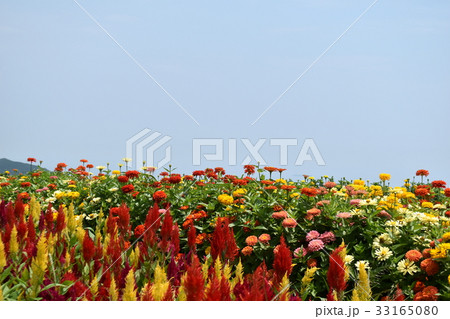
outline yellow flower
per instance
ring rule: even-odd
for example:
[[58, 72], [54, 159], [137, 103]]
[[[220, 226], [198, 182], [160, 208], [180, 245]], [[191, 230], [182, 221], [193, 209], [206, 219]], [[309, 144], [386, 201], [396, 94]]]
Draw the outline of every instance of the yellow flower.
[[355, 180], [354, 179], [353, 184], [361, 186], [364, 186], [365, 184], [366, 183], [362, 180]]
[[122, 158], [122, 162], [123, 161], [127, 163], [132, 161], [132, 159], [130, 158]]
[[442, 237], [443, 241], [448, 242], [450, 241], [450, 232], [446, 232], [448, 233], [444, 233]]
[[421, 206], [425, 208], [433, 208], [433, 204], [430, 202], [425, 201], [423, 202], [422, 202]]
[[230, 205], [232, 204], [234, 200], [232, 196], [226, 194], [222, 194], [218, 196], [218, 198], [219, 202], [223, 204], [224, 205]]
[[379, 175], [380, 180], [385, 181], [389, 180], [391, 179], [391, 175], [390, 174], [382, 173]]
[[430, 252], [431, 258], [435, 259], [442, 258], [446, 258], [446, 249], [442, 247], [437, 247], [439, 248], [433, 249]]
[[122, 173], [118, 170], [114, 170], [113, 169], [112, 174], [116, 175], [120, 175]]
[[287, 184], [287, 181], [284, 179], [283, 179], [279, 178], [281, 179], [276, 179], [275, 182], [278, 183]]
[[233, 192], [233, 196], [236, 197], [238, 197], [247, 193], [247, 190], [243, 188], [241, 188], [237, 189], [237, 190]]
[[290, 196], [292, 198], [297, 198], [301, 195], [299, 193], [295, 192], [293, 193], [291, 193]]

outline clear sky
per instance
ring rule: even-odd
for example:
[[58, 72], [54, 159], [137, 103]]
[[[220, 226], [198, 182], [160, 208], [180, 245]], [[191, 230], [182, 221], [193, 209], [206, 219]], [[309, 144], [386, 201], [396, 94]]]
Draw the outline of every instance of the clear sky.
[[44, 167], [53, 168], [59, 161], [75, 166], [82, 157], [100, 166], [109, 161], [114, 168], [125, 155], [125, 141], [146, 127], [171, 137], [172, 163], [181, 174], [207, 167], [224, 166], [230, 173], [242, 173], [241, 165], [229, 166], [226, 148], [224, 161], [203, 161], [200, 167], [192, 166], [192, 138], [212, 138], [237, 139], [238, 165], [248, 154], [240, 139], [248, 138], [254, 145], [260, 137], [268, 139], [260, 150], [269, 165], [279, 166], [279, 148], [269, 145], [269, 139], [280, 138], [313, 139], [327, 164], [320, 167], [312, 160], [300, 166], [293, 165], [301, 147], [289, 147], [288, 177], [331, 175], [375, 180], [380, 172], [391, 173], [396, 184], [413, 175], [417, 169], [429, 169], [431, 179], [443, 179], [450, 183], [450, 7], [450, 1], [380, 0], [254, 125], [249, 125], [345, 31], [374, 0], [240, 1], [123, 1], [77, 0], [123, 47], [137, 61], [198, 121], [200, 127], [175, 104], [124, 51], [72, 0], [8, 1], [0, 0], [0, 156], [23, 162], [30, 155], [44, 161]]

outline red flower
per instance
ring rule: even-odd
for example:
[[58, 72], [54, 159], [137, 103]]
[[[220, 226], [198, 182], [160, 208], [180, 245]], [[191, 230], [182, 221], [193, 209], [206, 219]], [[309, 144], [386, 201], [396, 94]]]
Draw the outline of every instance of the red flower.
[[282, 223], [283, 227], [290, 228], [295, 228], [297, 224], [298, 223], [294, 220], [296, 219], [291, 218], [287, 218], [285, 219], [284, 219]]
[[292, 255], [290, 250], [286, 244], [283, 235], [280, 240], [280, 245], [278, 245], [278, 248], [274, 254], [274, 259], [273, 268], [275, 272], [275, 282], [280, 283], [285, 275], [289, 276], [292, 270]]
[[248, 256], [252, 254], [253, 250], [253, 247], [249, 246], [244, 247], [241, 251], [241, 252], [244, 256]]
[[205, 175], [205, 171], [199, 170], [197, 170], [193, 172], [192, 175], [195, 176], [201, 176]]
[[31, 157], [27, 158], [27, 161], [33, 163], [31, 162], [36, 162], [36, 159], [34, 158]]
[[415, 190], [415, 195], [417, 196], [421, 196], [423, 197], [429, 195], [429, 189], [428, 189], [424, 187], [420, 187]]
[[416, 175], [417, 176], [427, 176], [429, 175], [429, 171], [428, 170], [420, 169], [421, 170], [417, 170]]
[[276, 169], [278, 168], [268, 166], [264, 167], [265, 170], [269, 172], [273, 172], [278, 170]]
[[90, 237], [87, 230], [86, 232], [85, 230], [85, 235], [83, 241], [82, 253], [84, 258], [86, 262], [90, 262], [94, 256], [95, 252], [95, 248], [93, 240]]
[[86, 167], [90, 169], [94, 167], [94, 165], [92, 164], [87, 164]]
[[428, 286], [426, 287], [415, 295], [413, 300], [416, 301], [437, 301], [438, 299], [438, 295], [437, 297], [438, 292], [439, 292], [437, 288], [433, 286]]
[[118, 181], [121, 183], [126, 183], [130, 180], [129, 179], [127, 176], [121, 175], [117, 177]]
[[345, 280], [345, 266], [344, 262], [340, 256], [340, 252], [345, 247], [337, 247], [331, 254], [329, 258], [329, 268], [327, 274], [327, 280], [331, 295], [333, 290], [337, 293], [339, 299], [340, 295], [345, 289], [347, 284]]
[[167, 198], [167, 194], [163, 191], [156, 191], [153, 195], [153, 197], [154, 201], [158, 203], [163, 200]]
[[138, 225], [135, 229], [134, 232], [135, 237], [139, 238], [144, 234], [145, 228], [143, 224]]
[[131, 184], [127, 184], [129, 185], [124, 185], [121, 189], [123, 193], [129, 193], [133, 191], [134, 191], [134, 186]]
[[258, 240], [258, 238], [257, 237], [252, 235], [253, 236], [248, 236], [245, 241], [248, 246], [253, 246], [257, 244]]
[[244, 167], [244, 171], [247, 175], [251, 175], [255, 173], [256, 169], [255, 171], [255, 166], [253, 165], [245, 165]]
[[409, 260], [415, 262], [419, 261], [423, 256], [421, 252], [417, 250], [410, 250], [406, 253], [405, 257]]
[[195, 252], [196, 248], [196, 239], [197, 235], [196, 234], [196, 230], [193, 224], [194, 223], [191, 223], [189, 228], [188, 235], [188, 245], [191, 250]]
[[450, 197], [450, 188], [446, 188], [444, 191], [444, 193], [446, 197]]
[[63, 168], [67, 167], [67, 164], [63, 163], [59, 163], [58, 162], [57, 167], [62, 169]]
[[318, 194], [318, 190], [314, 188], [302, 188], [301, 191], [302, 194], [307, 196], [310, 197], [314, 197]]
[[199, 301], [203, 300], [204, 294], [205, 284], [202, 273], [200, 264], [197, 256], [194, 255], [191, 265], [187, 268], [186, 273], [186, 277], [184, 283], [184, 287], [186, 292], [187, 300], [190, 301]]
[[161, 243], [160, 243], [162, 251], [166, 251], [168, 242], [169, 239], [172, 231], [173, 221], [172, 217], [169, 210], [166, 210], [164, 218], [161, 229], [160, 238], [161, 236]]
[[173, 184], [177, 184], [181, 182], [181, 176], [178, 174], [172, 174], [169, 178], [169, 183]]
[[295, 189], [297, 187], [294, 185], [283, 185], [282, 184], [281, 189], [285, 190], [289, 190], [287, 191]]
[[441, 180], [435, 180], [437, 181], [432, 181], [432, 187], [441, 188], [445, 188], [446, 184], [446, 182]]
[[30, 187], [31, 185], [31, 183], [29, 182], [22, 182], [21, 185], [21, 187]]
[[268, 244], [271, 239], [270, 235], [268, 234], [264, 234], [260, 235], [258, 239], [259, 239], [259, 241], [263, 244]]
[[138, 171], [134, 170], [130, 170], [126, 172], [125, 175], [127, 177], [131, 179], [136, 178], [138, 177], [140, 173]]
[[212, 236], [211, 243], [211, 255], [214, 260], [218, 257], [222, 257], [225, 259], [234, 260], [234, 259], [238, 253], [238, 248], [235, 241], [234, 234], [232, 230], [229, 226], [229, 219], [226, 217], [219, 217], [217, 221], [215, 229]]
[[439, 271], [439, 264], [435, 261], [430, 258], [426, 258], [428, 259], [423, 260], [420, 265], [420, 268], [427, 273], [428, 276], [431, 276], [437, 274]]

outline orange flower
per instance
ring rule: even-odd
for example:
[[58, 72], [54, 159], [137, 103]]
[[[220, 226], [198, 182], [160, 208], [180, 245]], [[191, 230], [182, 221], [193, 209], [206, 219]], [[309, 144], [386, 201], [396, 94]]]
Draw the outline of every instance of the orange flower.
[[257, 237], [252, 235], [253, 236], [248, 236], [245, 241], [248, 246], [253, 246], [257, 244], [258, 240], [258, 238]]
[[283, 224], [282, 222], [283, 227], [292, 228], [296, 227], [297, 223], [293, 218], [286, 218], [285, 220], [284, 218]]
[[264, 234], [260, 235], [258, 239], [259, 239], [260, 242], [264, 244], [268, 244], [271, 239], [270, 235], [268, 234]]
[[421, 252], [417, 250], [409, 250], [405, 255], [406, 258], [411, 261], [416, 262], [420, 260], [423, 256]]
[[430, 258], [426, 258], [428, 259], [423, 260], [420, 265], [420, 268], [427, 273], [428, 276], [431, 276], [437, 274], [439, 271], [439, 264], [435, 261]]
[[250, 246], [245, 246], [247, 247], [244, 247], [241, 251], [244, 256], [248, 256], [252, 254], [253, 250], [254, 249]]

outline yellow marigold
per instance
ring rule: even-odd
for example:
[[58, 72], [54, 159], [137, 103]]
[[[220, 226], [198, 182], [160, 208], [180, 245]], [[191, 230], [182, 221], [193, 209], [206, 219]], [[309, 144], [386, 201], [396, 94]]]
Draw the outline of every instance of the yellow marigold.
[[355, 180], [354, 179], [353, 184], [361, 186], [364, 186], [365, 184], [366, 183], [362, 180]]
[[382, 173], [379, 176], [380, 180], [385, 181], [387, 181], [391, 179], [391, 175], [390, 174]]
[[439, 247], [435, 249], [432, 249], [430, 252], [431, 258], [436, 259], [441, 258], [445, 258], [446, 256], [446, 249], [442, 248], [443, 247]]
[[442, 237], [443, 241], [448, 242], [450, 242], [450, 232], [446, 232], [448, 233], [444, 233], [444, 235]]
[[234, 200], [232, 196], [226, 194], [222, 194], [218, 196], [218, 198], [219, 202], [223, 204], [224, 205], [230, 205], [232, 204]]
[[247, 190], [243, 188], [240, 188], [238, 189], [233, 192], [233, 196], [236, 197], [240, 197], [238, 196], [245, 195], [247, 192]]
[[422, 202], [421, 206], [425, 208], [433, 208], [433, 204], [430, 202], [425, 201], [423, 202]]

